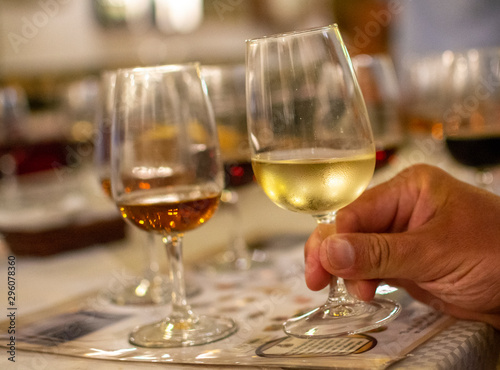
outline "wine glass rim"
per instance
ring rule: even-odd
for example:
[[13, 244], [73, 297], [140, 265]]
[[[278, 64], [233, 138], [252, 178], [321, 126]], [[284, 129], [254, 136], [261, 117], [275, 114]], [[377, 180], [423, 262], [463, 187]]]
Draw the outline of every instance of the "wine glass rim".
[[245, 68], [245, 63], [243, 62], [234, 62], [236, 63], [232, 63], [210, 64], [201, 64], [200, 67], [202, 70], [213, 71], [219, 70], [222, 71], [237, 71]]
[[141, 73], [158, 72], [172, 72], [185, 70], [190, 69], [194, 69], [199, 70], [201, 65], [200, 62], [195, 61], [195, 62], [182, 63], [174, 64], [169, 64], [149, 66], [145, 66], [128, 68], [121, 68], [116, 71], [117, 74], [130, 73], [137, 74]]
[[101, 78], [109, 76], [116, 75], [119, 69], [107, 69], [100, 71], [99, 75], [100, 75]]
[[263, 36], [246, 40], [245, 43], [250, 44], [270, 40], [277, 39], [285, 37], [291, 37], [309, 33], [318, 33], [323, 32], [329, 30], [338, 30], [338, 25], [335, 23], [324, 26], [310, 28], [306, 29], [296, 30], [268, 35]]

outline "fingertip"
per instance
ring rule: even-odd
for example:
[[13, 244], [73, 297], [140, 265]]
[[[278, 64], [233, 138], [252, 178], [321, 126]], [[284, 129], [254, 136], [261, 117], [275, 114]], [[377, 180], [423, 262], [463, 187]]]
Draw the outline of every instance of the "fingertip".
[[308, 288], [315, 291], [320, 290], [327, 286], [330, 280], [330, 274], [322, 267], [319, 255], [320, 246], [322, 240], [319, 235], [317, 227], [314, 232], [310, 236], [307, 241], [305, 247], [305, 278]]
[[307, 261], [308, 255], [318, 253], [318, 250], [320, 246], [322, 240], [319, 235], [319, 231], [317, 227], [311, 234], [307, 240], [305, 244], [304, 253], [304, 255]]
[[317, 263], [306, 263], [305, 274], [305, 278], [307, 287], [313, 291], [317, 291], [322, 289], [327, 286], [330, 281], [330, 274], [326, 271]]
[[359, 299], [360, 299], [367, 302], [372, 300], [376, 294], [376, 290], [378, 286], [379, 282], [378, 281], [368, 280], [363, 280], [358, 283], [358, 288], [357, 286]]
[[370, 301], [374, 298], [379, 281], [371, 280], [345, 280], [345, 284], [347, 289], [349, 293], [358, 299], [366, 302]]

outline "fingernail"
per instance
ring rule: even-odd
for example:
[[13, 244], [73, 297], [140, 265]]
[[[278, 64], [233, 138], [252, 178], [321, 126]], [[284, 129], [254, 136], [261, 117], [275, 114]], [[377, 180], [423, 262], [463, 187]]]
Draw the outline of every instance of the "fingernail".
[[332, 267], [337, 270], [341, 270], [349, 268], [353, 266], [355, 258], [355, 253], [353, 248], [351, 244], [346, 240], [339, 238], [331, 238], [325, 240], [328, 256], [328, 258]]

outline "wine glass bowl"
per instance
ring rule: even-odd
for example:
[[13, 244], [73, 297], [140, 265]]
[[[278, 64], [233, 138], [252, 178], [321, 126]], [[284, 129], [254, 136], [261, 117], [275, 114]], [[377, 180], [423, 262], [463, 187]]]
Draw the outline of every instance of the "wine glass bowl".
[[382, 54], [371, 55], [359, 54], [352, 58], [352, 62], [361, 91], [363, 95], [371, 125], [376, 147], [376, 162], [375, 169], [376, 171], [387, 166], [402, 145], [405, 139], [401, 122], [400, 111], [400, 90], [395, 68], [392, 61], [388, 55]]
[[[336, 212], [356, 199], [370, 183], [375, 168], [375, 145], [364, 101], [349, 58], [336, 25], [326, 27], [271, 36], [247, 41], [246, 57], [247, 69], [246, 85], [248, 128], [254, 173], [257, 181], [269, 198], [280, 207], [292, 211], [312, 215], [318, 223], [323, 238], [335, 231]], [[341, 278], [332, 277], [329, 297], [325, 304], [299, 317], [289, 319], [284, 324], [284, 331], [289, 335], [304, 338], [321, 338], [363, 332], [380, 326], [394, 319], [400, 311], [400, 305], [384, 298], [377, 298], [370, 302], [362, 302], [349, 295]]]
[[[107, 294], [111, 302], [120, 305], [143, 305], [162, 304], [170, 301], [170, 286], [168, 280], [161, 274], [158, 262], [158, 247], [155, 236], [148, 233], [144, 242], [143, 251], [145, 260], [141, 274], [125, 281], [117, 288]], [[94, 168], [103, 191], [111, 200], [111, 131], [117, 70], [108, 70], [101, 73], [99, 84], [99, 103], [97, 108], [96, 127], [96, 133], [94, 143]]]
[[136, 328], [130, 335], [129, 340], [135, 345], [147, 347], [176, 347], [197, 345], [212, 342], [227, 337], [237, 330], [237, 324], [229, 318], [196, 314], [187, 302], [182, 253], [182, 243], [184, 233], [199, 227], [207, 222], [217, 209], [223, 185], [222, 166], [220, 161], [219, 146], [213, 113], [200, 72], [199, 64], [184, 64], [121, 70], [117, 75], [112, 140], [112, 190], [113, 198], [125, 220], [134, 226], [147, 232], [161, 235], [166, 248], [169, 264], [169, 273], [172, 289], [172, 310], [166, 318], [158, 322]]
[[443, 122], [443, 113], [450, 93], [449, 86], [451, 67], [453, 60], [453, 52], [449, 50], [442, 53], [436, 53], [412, 59], [406, 62], [403, 69], [400, 73], [399, 78], [401, 87], [405, 87], [400, 90], [401, 96], [401, 113], [408, 131], [416, 138], [422, 137], [426, 137], [430, 134], [435, 140], [442, 140]]
[[109, 70], [101, 73], [99, 82], [98, 105], [96, 111], [96, 133], [94, 141], [94, 166], [98, 179], [105, 194], [111, 199], [111, 181], [110, 183], [111, 167], [110, 159], [111, 157], [111, 126], [112, 120], [114, 99], [116, 76], [116, 71]]
[[[221, 155], [224, 167], [225, 187], [233, 188], [245, 185], [253, 181], [253, 175], [251, 167], [246, 120], [245, 74], [245, 64], [228, 64], [226, 65], [205, 65], [201, 67], [202, 75], [207, 85], [208, 92], [214, 111], [219, 138]], [[239, 171], [231, 171], [238, 165], [244, 168]]]
[[476, 185], [491, 190], [493, 179], [492, 169], [500, 165], [500, 151], [498, 150], [500, 142], [500, 48], [493, 48], [489, 49], [471, 49], [461, 53], [456, 51], [453, 56], [453, 61], [450, 68], [451, 72], [449, 100], [444, 116], [444, 139], [449, 153], [458, 163], [476, 170]]
[[209, 264], [208, 269], [218, 271], [230, 271], [247, 270], [260, 264], [264, 256], [264, 251], [251, 251], [246, 242], [242, 228], [242, 212], [238, 203], [238, 190], [245, 186], [254, 182], [254, 177], [251, 163], [246, 118], [245, 73], [245, 64], [225, 64], [223, 65], [205, 65], [201, 67], [202, 75], [206, 83], [208, 92], [214, 111], [218, 133], [224, 170], [224, 180], [225, 186], [221, 198], [221, 205], [230, 216], [228, 223], [229, 237], [225, 251], [216, 256]]

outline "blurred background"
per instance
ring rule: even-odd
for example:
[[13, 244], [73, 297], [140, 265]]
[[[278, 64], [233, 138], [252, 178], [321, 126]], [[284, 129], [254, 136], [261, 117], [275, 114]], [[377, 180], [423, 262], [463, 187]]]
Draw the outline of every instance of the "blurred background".
[[[265, 1], [213, 0], [0, 0], [0, 247], [2, 236], [10, 251], [18, 255], [44, 256], [126, 237], [124, 225], [114, 205], [104, 195], [93, 167], [94, 145], [98, 137], [96, 123], [100, 100], [100, 76], [103, 71], [121, 68], [197, 61], [205, 65], [243, 64], [245, 56], [245, 40], [273, 33], [325, 25], [333, 22], [334, 4], [329, 0], [301, 1], [279, 0]], [[225, 236], [214, 244], [225, 244]]]
[[15, 136], [22, 136], [23, 140], [33, 141], [60, 134], [73, 141], [84, 141], [91, 133], [87, 122], [92, 122], [97, 90], [96, 79], [103, 70], [130, 67], [198, 61], [204, 64], [243, 63], [246, 39], [276, 32], [328, 24], [333, 21], [333, 2], [328, 0], [303, 1], [263, 0], [242, 1], [238, 0], [85, 0], [81, 1], [55, 0], [0, 0], [0, 88], [10, 88], [2, 99], [4, 121], [0, 138], [8, 136], [11, 143]]
[[[96, 92], [95, 79], [101, 71], [115, 68], [198, 61], [204, 64], [244, 63], [245, 39], [338, 22], [351, 55], [388, 53], [393, 60], [399, 80], [404, 87], [402, 94], [405, 99], [414, 88], [409, 70], [411, 64], [425, 56], [439, 56], [444, 50], [462, 50], [468, 48], [500, 46], [499, 3], [486, 0], [472, 2], [465, 0], [436, 2], [425, 0], [416, 5], [410, 0], [182, 0], [0, 0], [0, 87], [11, 87], [15, 89], [2, 94], [21, 100], [15, 103], [18, 117], [29, 110], [28, 120], [34, 119], [40, 124], [32, 125], [27, 135], [37, 137], [65, 129], [77, 122], [78, 126], [70, 134], [72, 139], [81, 140], [86, 134], [85, 116], [92, 117], [92, 99]], [[428, 130], [433, 123], [405, 122], [410, 128]], [[423, 79], [437, 80], [425, 70]], [[434, 128], [434, 137], [440, 138], [439, 126]], [[7, 135], [3, 127], [0, 140]]]
[[[110, 291], [141, 274], [148, 258], [139, 256], [137, 246], [144, 243], [144, 236], [129, 231], [114, 205], [102, 189], [93, 163], [97, 115], [100, 105], [100, 77], [102, 72], [121, 68], [197, 61], [205, 65], [240, 64], [245, 62], [245, 40], [266, 35], [338, 23], [349, 53], [353, 57], [377, 143], [377, 165], [372, 184], [386, 180], [405, 167], [422, 162], [437, 165], [459, 178], [500, 194], [500, 1], [488, 0], [0, 0], [0, 256], [7, 261], [6, 255], [26, 256], [16, 278], [26, 290], [19, 296], [22, 309], [35, 310], [82, 292], [105, 288]], [[285, 248], [302, 243], [316, 225], [310, 216], [282, 210], [271, 203], [252, 180], [225, 200], [234, 207], [223, 207], [206, 226], [186, 235], [185, 261], [194, 263], [223, 250], [235, 236], [231, 229], [236, 222], [249, 248], [265, 263], [266, 255], [254, 251]], [[242, 215], [235, 217], [236, 200]], [[93, 246], [80, 252], [60, 253]], [[238, 163], [236, 175], [244, 170]], [[452, 129], [445, 130], [446, 120]], [[486, 48], [494, 52], [481, 53]]]
[[[418, 0], [218, 0], [0, 0], [0, 232], [19, 228], [20, 223], [27, 223], [26, 213], [21, 215], [22, 222], [12, 216], [12, 209], [24, 209], [34, 199], [48, 201], [52, 206], [54, 197], [61, 201], [61, 189], [54, 185], [54, 178], [59, 185], [72, 181], [81, 188], [89, 178], [76, 177], [77, 170], [92, 162], [94, 141], [96, 137], [95, 123], [99, 97], [99, 76], [103, 71], [129, 67], [198, 61], [205, 65], [237, 64], [245, 62], [245, 40], [266, 35], [338, 23], [351, 57], [370, 55], [384, 62], [359, 59], [360, 68], [371, 68], [362, 73], [372, 79], [359, 83], [363, 87], [380, 78], [391, 83], [383, 87], [369, 87], [364, 92], [376, 135], [383, 137], [387, 147], [376, 148], [380, 166], [393, 165], [385, 179], [404, 167], [417, 162], [428, 162], [449, 168], [450, 156], [445, 153], [443, 120], [450, 105], [450, 75], [464, 73], [450, 68], [460, 66], [458, 53], [471, 48], [500, 47], [500, 3], [488, 0], [469, 1], [465, 0]], [[88, 201], [71, 198], [60, 207], [73, 214]], [[409, 138], [420, 140], [403, 156], [397, 156]], [[51, 178], [46, 182], [26, 175], [50, 172]], [[29, 209], [33, 222], [39, 224], [34, 211]], [[471, 101], [470, 93], [457, 104]], [[490, 87], [498, 90], [495, 78]], [[489, 136], [500, 137], [498, 129]], [[467, 171], [458, 165], [457, 173]], [[491, 163], [500, 161], [494, 154]], [[55, 196], [39, 196], [50, 192]]]

